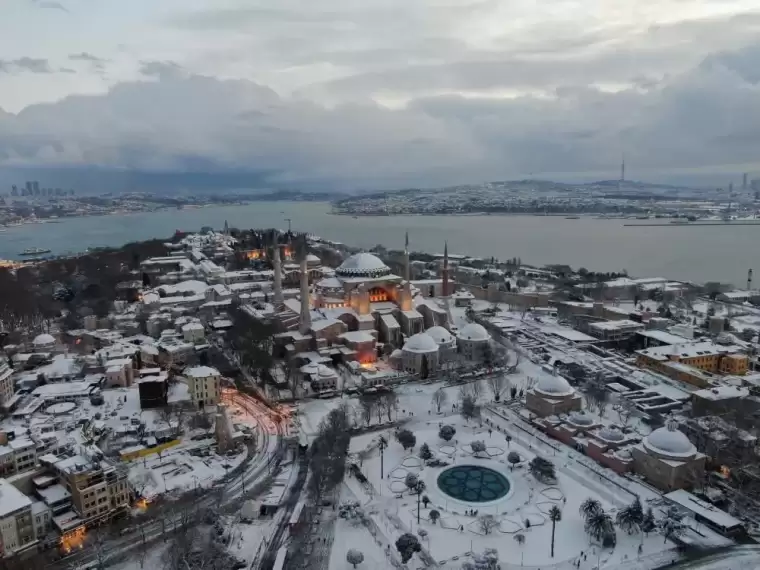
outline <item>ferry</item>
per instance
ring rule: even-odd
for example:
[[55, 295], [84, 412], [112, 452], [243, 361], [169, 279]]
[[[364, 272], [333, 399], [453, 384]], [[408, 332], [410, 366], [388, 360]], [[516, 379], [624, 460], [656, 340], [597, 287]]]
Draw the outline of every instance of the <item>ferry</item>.
[[27, 256], [31, 256], [49, 253], [52, 251], [50, 249], [34, 248], [29, 248], [21, 252], [20, 255]]

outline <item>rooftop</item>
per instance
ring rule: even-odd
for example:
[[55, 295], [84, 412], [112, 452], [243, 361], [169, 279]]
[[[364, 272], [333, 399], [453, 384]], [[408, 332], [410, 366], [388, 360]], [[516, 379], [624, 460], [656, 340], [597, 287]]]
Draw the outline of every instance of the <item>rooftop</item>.
[[0, 517], [5, 517], [17, 511], [26, 507], [31, 507], [32, 501], [9, 482], [5, 479], [0, 479]]

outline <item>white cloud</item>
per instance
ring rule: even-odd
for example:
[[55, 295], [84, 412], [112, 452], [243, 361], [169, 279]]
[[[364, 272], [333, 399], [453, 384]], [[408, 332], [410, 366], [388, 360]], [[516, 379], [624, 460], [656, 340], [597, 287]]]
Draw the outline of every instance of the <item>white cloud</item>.
[[[326, 0], [320, 3], [303, 0], [136, 0], [119, 6], [67, 0], [73, 28], [41, 44], [14, 34], [34, 20], [0, 23], [0, 52], [9, 54], [0, 64], [0, 105], [19, 113], [0, 115], [0, 165], [73, 164], [155, 169], [246, 169], [269, 172], [273, 182], [367, 187], [434, 183], [571, 172], [610, 173], [624, 151], [633, 173], [679, 172], [753, 162], [760, 156], [757, 60], [760, 55], [760, 14], [752, 0], [549, 0], [545, 2], [482, 0]], [[27, 70], [59, 69], [62, 73], [18, 73], [17, 61], [28, 62]], [[26, 105], [74, 94], [52, 105]]]

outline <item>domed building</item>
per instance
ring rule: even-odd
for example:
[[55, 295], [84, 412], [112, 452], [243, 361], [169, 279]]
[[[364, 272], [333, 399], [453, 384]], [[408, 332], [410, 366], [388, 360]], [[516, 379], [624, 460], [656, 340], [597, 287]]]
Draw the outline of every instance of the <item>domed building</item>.
[[422, 332], [414, 335], [408, 338], [402, 349], [401, 361], [402, 369], [411, 374], [418, 374], [424, 377], [434, 373], [438, 370], [439, 362], [439, 345], [433, 337], [426, 332]]
[[45, 352], [53, 350], [55, 347], [56, 342], [55, 338], [51, 334], [44, 333], [35, 337], [32, 342], [33, 348], [35, 352]]
[[318, 281], [314, 286], [314, 309], [348, 309], [361, 319], [373, 316], [378, 324], [382, 341], [398, 346], [401, 340], [401, 333], [411, 336], [424, 330], [423, 316], [413, 308], [413, 289], [409, 280], [393, 274], [390, 268], [372, 253], [362, 252], [350, 256], [334, 271], [334, 275]]
[[[538, 416], [542, 417], [580, 411], [582, 406], [582, 398], [563, 376], [543, 374], [535, 386], [526, 392], [526, 407]], [[580, 415], [570, 416], [579, 419]]]
[[424, 331], [439, 345], [439, 362], [449, 359], [456, 351], [457, 347], [457, 342], [455, 337], [443, 326], [434, 326]]
[[683, 432], [679, 431], [675, 422], [669, 422], [666, 426], [656, 429], [641, 442], [631, 448], [634, 470], [660, 489], [667, 491], [692, 487], [695, 481], [700, 481], [704, 473], [706, 456], [698, 451], [694, 445]]
[[483, 326], [477, 323], [469, 323], [457, 332], [457, 346], [458, 352], [462, 354], [469, 360], [483, 360], [490, 347], [491, 339], [490, 335]]

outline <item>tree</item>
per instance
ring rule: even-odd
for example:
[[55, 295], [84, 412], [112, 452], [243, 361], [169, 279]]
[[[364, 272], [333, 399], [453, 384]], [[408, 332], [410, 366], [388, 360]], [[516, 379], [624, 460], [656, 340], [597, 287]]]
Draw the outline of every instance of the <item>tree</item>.
[[579, 511], [585, 522], [591, 517], [603, 511], [601, 504], [598, 500], [592, 498], [588, 498], [580, 505]]
[[411, 449], [416, 445], [416, 438], [414, 434], [409, 430], [404, 429], [397, 432], [396, 437], [397, 441], [401, 444], [404, 450]]
[[417, 481], [416, 485], [414, 486], [413, 491], [417, 496], [417, 524], [420, 525], [420, 509], [421, 497], [426, 488], [426, 484], [422, 481]]
[[473, 455], [477, 455], [486, 451], [486, 444], [482, 441], [477, 440], [472, 442], [471, 442], [470, 446], [473, 453]]
[[432, 523], [435, 524], [440, 517], [440, 512], [436, 509], [432, 509], [429, 513], [429, 517]]
[[539, 481], [543, 483], [551, 483], [556, 481], [555, 469], [552, 462], [537, 455], [529, 464], [530, 473]]
[[665, 543], [669, 539], [677, 537], [683, 534], [685, 530], [685, 526], [682, 521], [683, 517], [682, 513], [678, 509], [671, 505], [667, 510], [663, 518], [659, 522], [658, 526], [661, 533], [664, 537]]
[[362, 416], [368, 426], [370, 425], [373, 415], [378, 408], [380, 403], [379, 399], [376, 394], [362, 394], [359, 399], [359, 404], [361, 408]]
[[515, 534], [513, 538], [517, 542], [521, 549], [521, 565], [523, 564], [524, 560], [524, 552], [523, 547], [525, 543], [526, 539], [524, 535], [520, 533], [516, 534]]
[[618, 403], [615, 407], [619, 420], [620, 425], [623, 429], [628, 425], [629, 421], [635, 410], [635, 404], [630, 400], [626, 398], [621, 398]]
[[422, 356], [419, 375], [420, 379], [424, 380], [428, 378], [430, 373], [430, 368], [428, 360], [427, 355], [423, 354]]
[[397, 550], [401, 556], [402, 562], [405, 564], [411, 559], [414, 554], [421, 551], [421, 546], [417, 537], [410, 533], [404, 533], [396, 540], [395, 545]]
[[510, 451], [507, 456], [507, 460], [510, 464], [510, 469], [513, 470], [514, 466], [519, 463], [520, 463], [522, 459], [520, 455], [516, 452], [514, 451]]
[[355, 549], [349, 549], [346, 555], [346, 561], [350, 564], [355, 568], [364, 561], [364, 556], [362, 552]]
[[486, 382], [496, 402], [499, 402], [503, 393], [508, 387], [508, 382], [505, 376], [501, 374], [494, 374], [489, 377]]
[[498, 551], [493, 548], [486, 548], [482, 554], [473, 554], [473, 560], [464, 562], [462, 566], [462, 570], [499, 570], [499, 558]]
[[602, 418], [607, 407], [609, 393], [600, 372], [594, 379], [587, 382], [585, 387], [586, 405], [591, 411], [595, 410], [599, 412], [599, 417]]
[[431, 502], [428, 496], [427, 495], [423, 495], [422, 498], [422, 502], [424, 507], [427, 508], [429, 503]]
[[585, 521], [584, 529], [586, 533], [594, 539], [602, 543], [612, 535], [614, 535], [614, 524], [611, 516], [600, 507], [600, 510], [590, 515]]
[[508, 447], [509, 447], [510, 444], [512, 439], [512, 436], [508, 434], [506, 434], [505, 437], [505, 439], [507, 443]]
[[430, 449], [427, 443], [423, 443], [423, 444], [420, 448], [419, 454], [420, 458], [424, 461], [428, 461], [429, 460], [433, 457], [433, 454]]
[[432, 401], [438, 413], [440, 414], [442, 406], [446, 404], [448, 397], [445, 391], [441, 387], [432, 395]]
[[654, 515], [651, 507], [649, 507], [644, 515], [640, 526], [641, 530], [644, 534], [648, 536], [648, 534], [656, 529], [656, 523]]
[[443, 425], [439, 431], [439, 437], [445, 441], [449, 441], [453, 438], [456, 433], [456, 431], [454, 427], [450, 425]]
[[415, 489], [419, 480], [417, 475], [413, 473], [409, 472], [405, 478], [405, 485], [412, 491]]
[[461, 400], [460, 405], [460, 412], [462, 416], [468, 423], [470, 419], [476, 418], [480, 416], [480, 409], [478, 405], [477, 407], [476, 401], [474, 396], [470, 394], [464, 394]]
[[622, 529], [629, 534], [632, 534], [638, 531], [644, 518], [644, 514], [642, 504], [637, 496], [632, 503], [623, 508], [617, 513], [616, 520], [616, 524]]
[[555, 531], [556, 523], [562, 520], [562, 513], [558, 506], [554, 505], [549, 511], [549, 518], [552, 523], [551, 548], [551, 557], [554, 557]]
[[392, 421], [392, 413], [398, 410], [398, 395], [393, 391], [391, 390], [381, 393], [378, 404], [380, 409], [378, 413], [378, 418], [380, 410], [386, 413], [389, 422]]
[[493, 530], [499, 526], [499, 522], [493, 515], [485, 514], [478, 517], [478, 525], [480, 529], [485, 535], [489, 535]]

